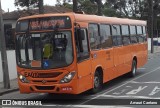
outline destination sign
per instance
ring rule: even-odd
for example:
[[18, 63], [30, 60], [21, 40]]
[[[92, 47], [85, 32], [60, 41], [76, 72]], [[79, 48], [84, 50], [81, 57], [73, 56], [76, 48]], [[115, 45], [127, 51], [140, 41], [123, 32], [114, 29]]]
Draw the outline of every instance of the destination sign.
[[55, 28], [62, 29], [67, 29], [71, 28], [71, 21], [69, 17], [61, 16], [57, 16], [55, 17], [50, 17], [40, 18], [36, 18], [32, 19], [24, 20], [17, 22], [16, 29], [17, 32], [26, 32], [27, 30], [32, 31], [48, 30], [54, 30]]

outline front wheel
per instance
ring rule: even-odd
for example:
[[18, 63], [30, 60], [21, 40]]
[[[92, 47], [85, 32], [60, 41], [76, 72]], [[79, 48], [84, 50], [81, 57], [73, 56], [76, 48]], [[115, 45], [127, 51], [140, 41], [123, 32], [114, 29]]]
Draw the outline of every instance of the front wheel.
[[131, 72], [129, 74], [130, 77], [134, 77], [136, 75], [137, 69], [137, 64], [136, 60], [134, 60], [132, 61], [132, 65]]
[[94, 87], [92, 88], [91, 93], [94, 94], [98, 92], [102, 89], [103, 81], [103, 80], [99, 72], [97, 71], [96, 70], [94, 77]]

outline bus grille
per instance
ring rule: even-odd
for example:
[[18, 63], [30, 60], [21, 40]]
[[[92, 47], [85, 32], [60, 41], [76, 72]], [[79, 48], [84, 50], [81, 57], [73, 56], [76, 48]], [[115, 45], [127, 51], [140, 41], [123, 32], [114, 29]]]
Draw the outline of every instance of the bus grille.
[[63, 73], [61, 72], [55, 72], [51, 73], [37, 73], [39, 74], [35, 77], [33, 78], [53, 78], [58, 76]]
[[[38, 83], [42, 83], [43, 80], [32, 80], [32, 82]], [[54, 83], [58, 81], [56, 80], [47, 80], [46, 82], [48, 83], [49, 82], [50, 83]]]

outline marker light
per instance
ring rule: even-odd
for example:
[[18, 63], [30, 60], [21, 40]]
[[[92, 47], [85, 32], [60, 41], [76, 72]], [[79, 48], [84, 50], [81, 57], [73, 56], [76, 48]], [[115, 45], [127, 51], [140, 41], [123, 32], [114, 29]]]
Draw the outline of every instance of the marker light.
[[60, 83], [66, 83], [70, 82], [73, 78], [76, 72], [74, 71], [72, 72], [71, 72], [64, 76], [60, 81]]

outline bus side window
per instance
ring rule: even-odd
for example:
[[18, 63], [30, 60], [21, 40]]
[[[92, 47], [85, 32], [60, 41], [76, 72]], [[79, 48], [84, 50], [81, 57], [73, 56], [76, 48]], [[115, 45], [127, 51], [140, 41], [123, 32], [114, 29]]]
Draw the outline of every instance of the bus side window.
[[136, 26], [130, 26], [130, 33], [131, 43], [134, 43], [132, 44], [137, 43], [138, 43], [138, 40], [136, 34]]
[[89, 32], [90, 46], [92, 50], [100, 48], [101, 44], [100, 46], [100, 38], [98, 30], [98, 24], [89, 24], [89, 29], [88, 27]]
[[122, 45], [122, 38], [120, 32], [120, 25], [112, 25], [112, 35], [113, 41], [113, 45], [116, 46]]
[[139, 42], [144, 42], [143, 34], [142, 27], [143, 26], [137, 26], [137, 35]]
[[101, 24], [100, 27], [100, 36], [104, 37], [103, 38], [103, 40], [101, 40], [101, 47], [103, 48], [107, 48], [112, 47], [112, 40], [110, 28], [110, 25]]
[[122, 40], [124, 45], [126, 45], [130, 44], [130, 38], [129, 33], [129, 29], [128, 25], [123, 25], [121, 26], [122, 34]]

